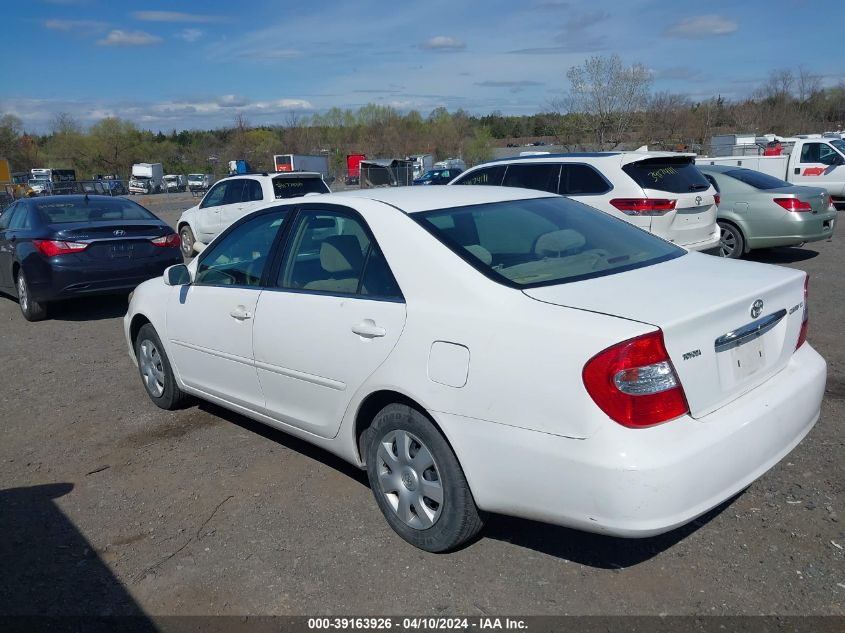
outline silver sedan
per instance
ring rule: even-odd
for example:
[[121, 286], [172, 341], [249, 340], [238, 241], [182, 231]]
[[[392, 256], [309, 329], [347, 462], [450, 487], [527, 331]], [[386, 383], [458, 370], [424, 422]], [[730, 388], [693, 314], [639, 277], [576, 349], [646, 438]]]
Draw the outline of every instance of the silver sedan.
[[826, 190], [818, 187], [797, 186], [754, 170], [732, 166], [698, 165], [699, 169], [720, 193], [717, 221], [721, 229], [721, 239], [719, 253], [722, 257], [737, 258], [754, 249], [782, 246], [793, 246], [829, 238], [832, 234], [837, 212]]

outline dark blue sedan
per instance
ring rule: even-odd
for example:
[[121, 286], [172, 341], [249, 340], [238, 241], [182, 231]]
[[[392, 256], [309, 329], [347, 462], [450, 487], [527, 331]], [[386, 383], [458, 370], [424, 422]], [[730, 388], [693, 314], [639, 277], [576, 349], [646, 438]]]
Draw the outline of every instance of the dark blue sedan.
[[49, 302], [90, 295], [128, 293], [143, 281], [161, 275], [165, 268], [182, 262], [179, 237], [167, 224], [136, 203], [126, 199], [91, 195], [67, 195], [20, 199], [0, 214], [0, 291], [17, 296], [24, 317], [31, 321], [45, 319]]

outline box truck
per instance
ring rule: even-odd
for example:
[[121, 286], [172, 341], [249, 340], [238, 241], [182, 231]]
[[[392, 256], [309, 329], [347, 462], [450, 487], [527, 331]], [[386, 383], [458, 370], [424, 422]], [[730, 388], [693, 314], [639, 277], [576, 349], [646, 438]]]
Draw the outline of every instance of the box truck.
[[131, 195], [138, 194], [143, 194], [160, 193], [164, 187], [164, 175], [162, 163], [139, 163], [133, 165], [129, 185], [129, 192]]
[[276, 172], [308, 171], [322, 174], [324, 180], [329, 180], [329, 160], [327, 155], [310, 155], [288, 154], [274, 155], [274, 167]]

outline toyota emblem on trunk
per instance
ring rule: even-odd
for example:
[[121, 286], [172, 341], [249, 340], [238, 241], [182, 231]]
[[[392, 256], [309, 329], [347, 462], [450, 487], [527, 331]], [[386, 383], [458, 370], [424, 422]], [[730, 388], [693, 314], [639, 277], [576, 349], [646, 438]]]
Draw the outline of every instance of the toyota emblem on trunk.
[[699, 206], [701, 205], [702, 201], [703, 200], [701, 196], [696, 196], [695, 201], [696, 205]]
[[124, 236], [126, 233], [126, 231], [122, 229], [117, 229], [113, 231], [113, 235], [116, 236]]
[[763, 310], [764, 302], [760, 299], [756, 299], [752, 305], [750, 313], [752, 318], [756, 318], [759, 317]]

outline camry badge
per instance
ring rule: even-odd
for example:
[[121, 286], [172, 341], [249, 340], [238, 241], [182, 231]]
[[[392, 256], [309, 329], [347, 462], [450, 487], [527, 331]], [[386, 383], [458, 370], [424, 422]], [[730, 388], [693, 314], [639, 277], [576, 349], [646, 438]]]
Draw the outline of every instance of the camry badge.
[[758, 318], [762, 312], [764, 303], [761, 299], [756, 299], [752, 305], [750, 313], [752, 318]]
[[696, 196], [695, 201], [696, 205], [699, 206], [701, 205], [702, 201], [703, 200], [701, 196]]
[[122, 229], [117, 229], [113, 231], [113, 235], [117, 237], [126, 235], [126, 231]]

